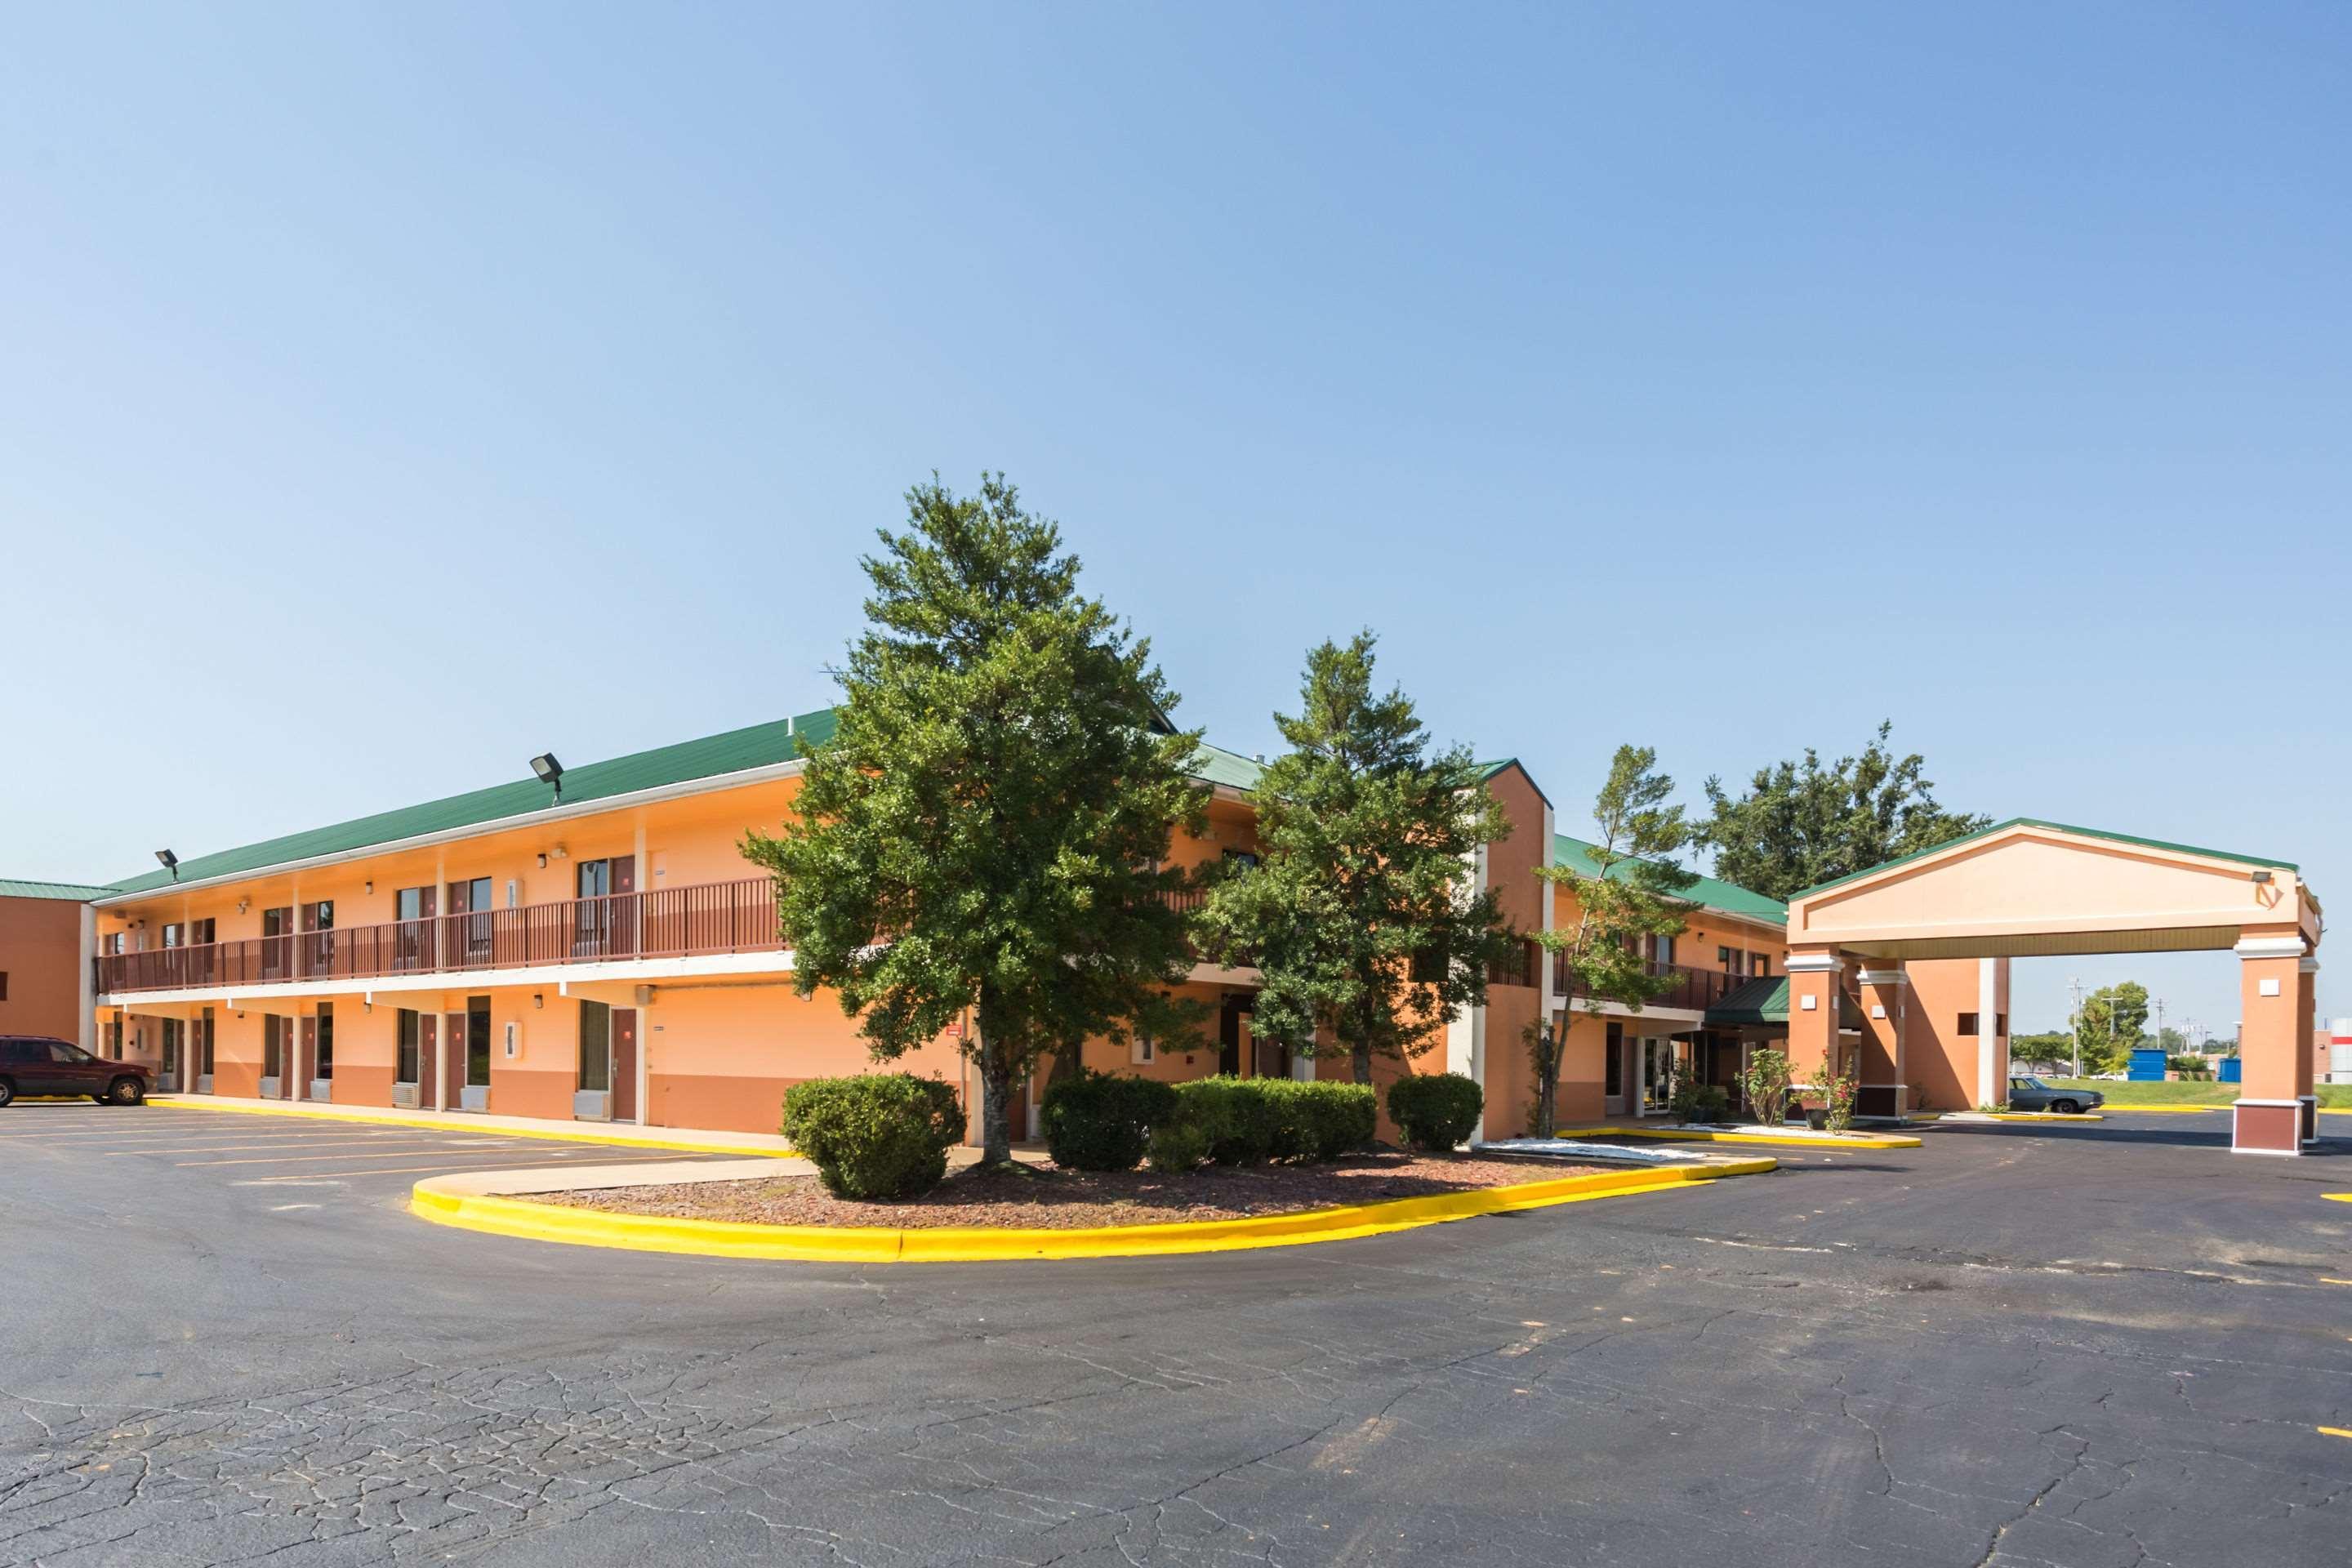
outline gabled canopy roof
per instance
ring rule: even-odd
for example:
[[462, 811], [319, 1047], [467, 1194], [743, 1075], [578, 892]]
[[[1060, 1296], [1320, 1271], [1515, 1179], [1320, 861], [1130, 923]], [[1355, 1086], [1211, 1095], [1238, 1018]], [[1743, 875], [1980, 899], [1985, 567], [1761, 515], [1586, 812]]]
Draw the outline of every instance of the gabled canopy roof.
[[1789, 931], [1791, 946], [1826, 948], [1884, 958], [1991, 957], [2228, 949], [2248, 935], [2318, 941], [2319, 907], [2294, 863], [2020, 816], [1956, 840], [1801, 892], [1790, 900]]

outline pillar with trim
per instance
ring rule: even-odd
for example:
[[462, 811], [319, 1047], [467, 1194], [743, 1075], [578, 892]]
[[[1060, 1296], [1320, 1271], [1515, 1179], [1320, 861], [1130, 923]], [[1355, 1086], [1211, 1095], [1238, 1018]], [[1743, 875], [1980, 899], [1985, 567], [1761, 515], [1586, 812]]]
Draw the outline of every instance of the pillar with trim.
[[1857, 1113], [1864, 1116], [1901, 1118], [1909, 1112], [1905, 1038], [1908, 975], [1899, 960], [1890, 966], [1882, 962], [1880, 967], [1864, 967], [1860, 973], [1864, 1019]]
[[2312, 975], [2302, 967], [2307, 956], [2300, 932], [2253, 931], [2242, 935], [2233, 950], [2242, 962], [2242, 1093], [2232, 1108], [2232, 1152], [2282, 1155], [2300, 1154], [2305, 1138], [2306, 1105], [2309, 1052], [2301, 1045], [2305, 992]]
[[1837, 1003], [1843, 962], [1835, 949], [1790, 950], [1783, 966], [1789, 986], [1788, 1049], [1793, 1082], [1822, 1084], [1837, 1039]]
[[2297, 1099], [2302, 1102], [2301, 1142], [2305, 1146], [2317, 1142], [2316, 1064], [2316, 976], [2319, 967], [2316, 958], [2306, 953], [2299, 962], [2296, 1057], [2297, 1068]]

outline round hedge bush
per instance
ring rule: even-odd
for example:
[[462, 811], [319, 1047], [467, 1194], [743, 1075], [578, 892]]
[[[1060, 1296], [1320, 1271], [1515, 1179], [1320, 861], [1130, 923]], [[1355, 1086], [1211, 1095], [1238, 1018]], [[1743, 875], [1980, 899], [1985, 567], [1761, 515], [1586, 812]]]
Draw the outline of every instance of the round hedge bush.
[[1041, 1112], [1045, 1135], [1055, 1163], [1064, 1169], [1106, 1172], [1132, 1171], [1145, 1157], [1152, 1128], [1173, 1118], [1178, 1097], [1172, 1085], [1151, 1079], [1086, 1071], [1048, 1086]]
[[1273, 1100], [1280, 1121], [1273, 1157], [1292, 1163], [1318, 1163], [1332, 1162], [1371, 1143], [1377, 1131], [1377, 1101], [1372, 1088], [1353, 1083], [1269, 1079], [1254, 1081]]
[[1388, 1091], [1389, 1114], [1410, 1146], [1419, 1151], [1449, 1152], [1470, 1137], [1483, 1110], [1483, 1094], [1476, 1081], [1457, 1073], [1410, 1075], [1392, 1082]]
[[964, 1114], [953, 1086], [900, 1072], [812, 1079], [792, 1087], [785, 1098], [781, 1130], [797, 1151], [815, 1163], [822, 1182], [835, 1196], [857, 1200], [887, 1200], [919, 1196], [944, 1178], [947, 1151], [963, 1138]]

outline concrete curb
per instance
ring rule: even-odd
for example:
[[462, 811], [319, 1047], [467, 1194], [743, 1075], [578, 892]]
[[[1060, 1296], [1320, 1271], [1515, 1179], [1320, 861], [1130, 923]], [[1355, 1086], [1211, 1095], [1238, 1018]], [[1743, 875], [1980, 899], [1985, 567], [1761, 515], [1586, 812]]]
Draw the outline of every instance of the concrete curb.
[[628, 1132], [604, 1133], [559, 1129], [517, 1128], [500, 1124], [476, 1125], [445, 1117], [409, 1116], [398, 1114], [357, 1114], [294, 1102], [280, 1107], [264, 1104], [216, 1103], [201, 1097], [150, 1096], [144, 1103], [161, 1108], [199, 1110], [220, 1113], [277, 1116], [365, 1125], [422, 1128], [477, 1136], [494, 1136], [736, 1155], [747, 1158], [796, 1158], [790, 1149], [772, 1150], [682, 1138], [665, 1138]]
[[[421, 1180], [412, 1189], [411, 1212], [430, 1222], [499, 1235], [583, 1246], [741, 1258], [849, 1263], [952, 1262], [1106, 1258], [1240, 1250], [1341, 1240], [1494, 1214], [1706, 1184], [1721, 1177], [1769, 1172], [1778, 1162], [1759, 1157], [1712, 1164], [1561, 1177], [1514, 1185], [1245, 1219], [1065, 1230], [913, 1229], [776, 1226], [631, 1215], [539, 1204], [476, 1189], [488, 1185], [482, 1173]], [[530, 1173], [500, 1173], [495, 1182], [508, 1193], [531, 1191]]]
[[1948, 1122], [1973, 1123], [2005, 1122], [2047, 1122], [2066, 1123], [2097, 1121], [2105, 1120], [2099, 1112], [2058, 1113], [2053, 1112], [1946, 1112], [1940, 1120]]
[[1761, 1128], [1718, 1131], [1681, 1126], [1648, 1128], [1605, 1126], [1559, 1130], [1554, 1136], [1564, 1138], [1589, 1138], [1607, 1136], [1627, 1136], [1675, 1141], [1705, 1142], [1795, 1148], [1878, 1150], [1922, 1147], [1921, 1139], [1903, 1134], [1879, 1133], [1832, 1133], [1793, 1130], [1776, 1131]]

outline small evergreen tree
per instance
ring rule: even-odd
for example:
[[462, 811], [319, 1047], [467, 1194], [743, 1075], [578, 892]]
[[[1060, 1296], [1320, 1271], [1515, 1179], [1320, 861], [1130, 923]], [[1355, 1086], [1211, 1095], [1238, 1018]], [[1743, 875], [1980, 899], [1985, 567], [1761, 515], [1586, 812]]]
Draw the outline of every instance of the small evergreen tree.
[[1303, 1054], [1322, 1054], [1318, 1039], [1327, 1031], [1351, 1062], [1354, 1082], [1370, 1084], [1374, 1058], [1405, 1059], [1423, 1053], [1459, 1007], [1484, 1004], [1488, 965], [1512, 957], [1517, 941], [1504, 926], [1495, 891], [1471, 892], [1465, 862], [1478, 847], [1505, 837], [1509, 825], [1466, 748], [1433, 752], [1411, 700], [1399, 689], [1373, 695], [1374, 636], [1364, 631], [1344, 647], [1328, 641], [1309, 653], [1297, 717], [1275, 716], [1293, 751], [1266, 768], [1257, 793], [1260, 863], [1253, 869], [1228, 869], [1212, 884], [1200, 927], [1205, 952], [1227, 962], [1255, 964], [1263, 975], [1252, 1022], [1256, 1032]]
[[1105, 1033], [1121, 1040], [1136, 1018], [1162, 1013], [1191, 963], [1183, 919], [1163, 896], [1185, 882], [1166, 862], [1174, 829], [1201, 824], [1205, 799], [1188, 775], [1199, 734], [1171, 731], [1163, 716], [1176, 705], [1144, 642], [1076, 586], [1080, 565], [1052, 522], [1027, 515], [1002, 475], [985, 476], [978, 497], [956, 498], [934, 479], [908, 492], [908, 531], [880, 533], [883, 552], [862, 562], [872, 585], [866, 633], [851, 647], [835, 736], [811, 752], [793, 817], [775, 837], [751, 833], [743, 853], [774, 875], [782, 939], [795, 952], [794, 989], [835, 988], [878, 1060], [894, 1059], [973, 1014], [961, 1046], [981, 1080], [984, 1160], [1010, 1161], [1008, 1105], [1044, 1050]]
[[[1643, 951], [1645, 938], [1680, 934], [1690, 904], [1679, 896], [1697, 879], [1673, 858], [1691, 839], [1682, 807], [1665, 804], [1675, 788], [1671, 778], [1654, 772], [1655, 750], [1621, 744], [1596, 799], [1594, 816], [1598, 833], [1590, 870], [1557, 864], [1541, 867], [1538, 873], [1574, 898], [1580, 910], [1575, 925], [1543, 932], [1538, 939], [1547, 950], [1562, 955], [1575, 996], [1596, 1020], [1612, 1000], [1633, 1012], [1675, 984], [1674, 977], [1653, 974]], [[1537, 1082], [1531, 1134], [1549, 1137], [1557, 1127], [1557, 1085], [1570, 1028], [1566, 1018], [1532, 1026], [1525, 1037]]]

